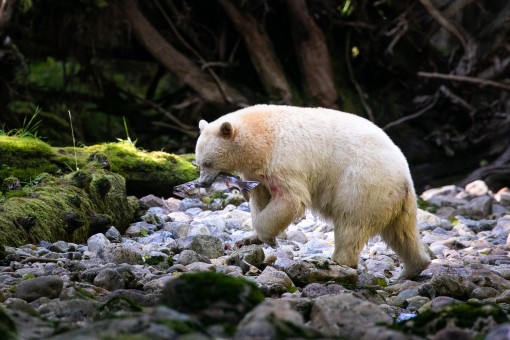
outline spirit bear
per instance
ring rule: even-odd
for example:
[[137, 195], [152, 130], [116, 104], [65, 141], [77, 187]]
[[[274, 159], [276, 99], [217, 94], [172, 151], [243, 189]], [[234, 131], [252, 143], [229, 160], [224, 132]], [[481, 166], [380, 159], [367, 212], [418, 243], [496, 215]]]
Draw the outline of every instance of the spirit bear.
[[250, 192], [250, 205], [254, 230], [261, 241], [274, 245], [276, 236], [282, 232], [308, 208], [334, 224], [335, 249], [332, 258], [337, 263], [357, 268], [360, 252], [369, 239], [379, 233], [405, 264], [400, 278], [409, 278], [417, 275], [429, 265], [430, 261], [421, 244], [417, 228], [417, 208], [414, 187], [406, 159], [400, 150], [381, 129], [369, 121], [356, 115], [323, 108], [306, 108], [272, 105], [254, 105], [223, 116], [210, 124], [203, 120], [199, 122], [200, 134], [196, 147], [196, 162], [200, 169], [199, 185], [208, 187], [220, 172], [239, 172], [244, 180], [255, 180], [261, 183]]

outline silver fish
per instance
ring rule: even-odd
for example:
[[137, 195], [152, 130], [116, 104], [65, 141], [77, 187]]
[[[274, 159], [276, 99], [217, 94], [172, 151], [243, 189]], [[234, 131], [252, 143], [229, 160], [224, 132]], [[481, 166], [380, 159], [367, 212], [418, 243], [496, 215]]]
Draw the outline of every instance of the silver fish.
[[174, 195], [184, 198], [198, 198], [208, 196], [216, 192], [226, 192], [235, 189], [239, 190], [245, 196], [251, 190], [256, 187], [259, 183], [258, 181], [243, 181], [237, 177], [227, 173], [220, 173], [209, 188], [198, 187], [198, 180], [191, 181], [174, 187]]

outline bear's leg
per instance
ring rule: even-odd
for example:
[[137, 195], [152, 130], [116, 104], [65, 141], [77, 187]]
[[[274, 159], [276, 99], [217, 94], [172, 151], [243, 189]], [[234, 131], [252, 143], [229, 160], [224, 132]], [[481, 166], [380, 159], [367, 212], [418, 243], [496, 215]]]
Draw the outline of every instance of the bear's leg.
[[333, 260], [339, 264], [348, 266], [357, 269], [360, 252], [368, 241], [370, 235], [364, 233], [361, 228], [354, 226], [348, 226], [339, 223], [335, 223], [334, 235], [335, 241], [335, 248], [332, 257]]
[[253, 226], [260, 240], [271, 245], [275, 245], [275, 237], [286, 229], [293, 221], [298, 216], [300, 216], [304, 213], [305, 207], [304, 203], [289, 198], [294, 196], [279, 195], [271, 200], [264, 209], [259, 212], [253, 220]]
[[270, 191], [263, 185], [259, 185], [250, 191], [250, 210], [253, 221], [259, 213], [261, 211], [268, 205], [271, 199]]
[[385, 228], [381, 233], [383, 239], [395, 252], [404, 263], [404, 270], [398, 279], [407, 279], [418, 275], [429, 266], [430, 261], [421, 242], [416, 224], [416, 213], [412, 210], [407, 210], [404, 208], [400, 214], [394, 219], [392, 223]]

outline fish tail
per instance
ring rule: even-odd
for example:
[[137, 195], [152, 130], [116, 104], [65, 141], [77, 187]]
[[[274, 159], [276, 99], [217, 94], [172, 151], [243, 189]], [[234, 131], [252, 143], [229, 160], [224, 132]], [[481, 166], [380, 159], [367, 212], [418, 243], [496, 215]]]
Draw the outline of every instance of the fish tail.
[[243, 181], [241, 184], [241, 190], [244, 191], [250, 191], [258, 185], [260, 183], [257, 181]]

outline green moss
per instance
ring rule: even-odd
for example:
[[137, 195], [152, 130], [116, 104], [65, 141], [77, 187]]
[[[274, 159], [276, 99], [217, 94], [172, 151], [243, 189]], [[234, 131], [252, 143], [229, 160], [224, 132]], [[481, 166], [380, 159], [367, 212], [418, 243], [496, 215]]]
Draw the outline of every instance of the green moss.
[[419, 208], [425, 211], [427, 211], [431, 213], [435, 213], [436, 212], [438, 207], [421, 198], [422, 197], [418, 197], [417, 199], [417, 203], [418, 207]]
[[123, 296], [115, 296], [107, 301], [102, 305], [99, 308], [100, 311], [104, 311], [106, 310], [111, 313], [122, 310], [125, 311], [127, 310], [133, 312], [140, 312], [144, 309], [133, 300]]
[[12, 176], [19, 178], [21, 180], [29, 180], [36, 177], [40, 172], [55, 172], [59, 169], [57, 165], [50, 163], [54, 153], [52, 147], [38, 139], [34, 138], [0, 135], [0, 180]]
[[146, 264], [151, 265], [156, 265], [164, 261], [165, 259], [165, 257], [163, 256], [154, 256], [147, 258], [146, 263]]
[[391, 328], [403, 331], [407, 333], [423, 336], [433, 334], [442, 329], [447, 325], [455, 326], [460, 328], [471, 329], [474, 325], [478, 328], [474, 331], [478, 331], [484, 328], [483, 325], [489, 325], [493, 322], [500, 323], [508, 322], [508, 317], [504, 311], [497, 305], [470, 303], [472, 302], [466, 302], [448, 306], [438, 311], [430, 309], [418, 314], [418, 316], [400, 323], [395, 323]]
[[[22, 189], [28, 194], [22, 196], [9, 198], [0, 203], [0, 244], [17, 246], [28, 243], [37, 243], [41, 240], [53, 241], [60, 240], [66, 240], [78, 243], [84, 242], [91, 233], [102, 231], [106, 227], [113, 224], [122, 232], [134, 218], [134, 210], [127, 198], [124, 177], [101, 170], [91, 171], [81, 170], [64, 177], [55, 177], [44, 175]], [[93, 186], [84, 185], [90, 178], [90, 182], [101, 181], [101, 177], [107, 179], [113, 186], [105, 196]]]
[[[93, 172], [95, 169], [110, 170], [123, 176], [127, 180], [129, 192], [136, 195], [145, 195], [151, 193], [157, 195], [170, 195], [172, 186], [193, 180], [198, 177], [198, 169], [190, 162], [194, 157], [191, 153], [181, 157], [176, 155], [158, 151], [154, 152], [147, 152], [136, 147], [132, 144], [123, 141], [115, 143], [107, 143], [77, 148], [72, 147], [54, 148], [40, 140], [33, 138], [10, 136], [0, 136], [0, 180], [12, 176], [19, 178], [23, 182], [30, 181], [43, 171], [52, 174], [59, 174], [86, 169]], [[96, 183], [101, 186], [103, 191], [107, 191], [107, 183]]]
[[0, 335], [1, 339], [9, 340], [13, 340], [18, 339], [16, 328], [16, 326], [14, 322], [5, 312], [1, 307], [0, 310]]
[[174, 331], [179, 334], [187, 334], [199, 332], [203, 332], [202, 328], [199, 324], [194, 322], [190, 320], [181, 320], [172, 319], [168, 320], [163, 320], [156, 323], [162, 324], [166, 326], [170, 329]]
[[245, 314], [258, 304], [264, 300], [264, 296], [255, 283], [241, 278], [232, 277], [217, 273], [211, 272], [201, 272], [203, 273], [184, 274], [177, 278], [170, 281], [165, 288], [162, 294], [161, 302], [169, 307], [185, 313], [197, 313], [202, 316], [202, 321], [209, 323], [219, 321], [214, 319], [214, 315], [207, 314], [207, 309], [221, 308], [227, 316], [225, 318], [231, 321], [239, 321], [242, 317]]

